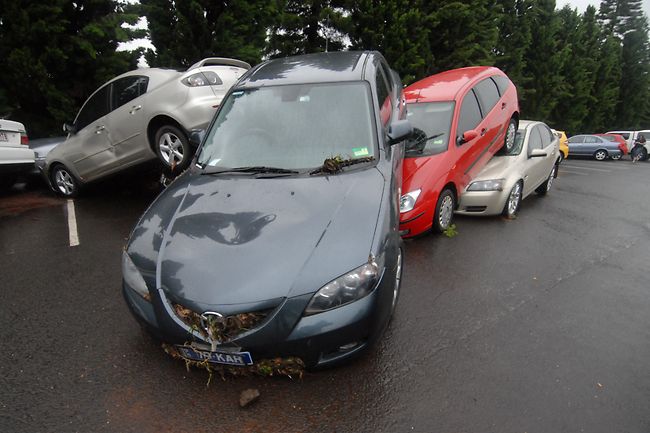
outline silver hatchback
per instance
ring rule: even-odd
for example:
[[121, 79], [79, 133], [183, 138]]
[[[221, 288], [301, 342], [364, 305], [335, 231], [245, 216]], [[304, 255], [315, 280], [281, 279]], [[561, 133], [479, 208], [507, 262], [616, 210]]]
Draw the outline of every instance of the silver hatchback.
[[109, 175], [135, 165], [157, 158], [167, 167], [182, 169], [188, 165], [194, 153], [188, 137], [191, 130], [206, 128], [228, 90], [251, 67], [248, 63], [238, 60], [222, 58], [207, 58], [197, 63], [184, 72], [168, 69], [148, 68], [131, 71], [114, 78], [94, 92], [82, 107], [72, 125], [64, 124], [64, 129], [68, 134], [67, 139], [48, 154], [45, 161], [44, 174], [54, 190], [63, 196], [75, 196], [81, 185]]

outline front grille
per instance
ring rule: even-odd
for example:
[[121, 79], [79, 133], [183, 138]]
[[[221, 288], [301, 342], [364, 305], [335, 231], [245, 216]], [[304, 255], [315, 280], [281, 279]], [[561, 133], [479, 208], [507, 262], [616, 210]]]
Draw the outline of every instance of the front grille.
[[469, 206], [465, 207], [465, 209], [466, 212], [482, 212], [486, 210], [487, 208], [487, 206]]
[[272, 309], [263, 310], [254, 312], [241, 313], [224, 317], [221, 322], [202, 321], [200, 314], [177, 303], [172, 303], [173, 307], [177, 317], [193, 330], [209, 340], [215, 339], [221, 342], [227, 342], [232, 340], [243, 333], [253, 329], [260, 325], [265, 319]]

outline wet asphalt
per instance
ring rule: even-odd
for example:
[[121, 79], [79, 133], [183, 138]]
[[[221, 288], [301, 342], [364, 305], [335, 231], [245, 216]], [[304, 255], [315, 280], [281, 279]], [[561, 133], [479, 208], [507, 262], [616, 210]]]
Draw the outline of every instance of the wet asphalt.
[[[0, 432], [337, 432], [650, 432], [650, 163], [569, 160], [564, 163], [548, 197], [531, 196], [524, 200], [518, 219], [456, 217], [458, 235], [452, 238], [430, 235], [407, 241], [402, 293], [392, 322], [378, 347], [359, 360], [340, 368], [306, 375], [302, 380], [283, 378], [218, 378], [207, 388], [207, 374], [201, 370], [186, 371], [184, 363], [171, 359], [137, 327], [120, 294], [120, 254], [132, 226], [157, 193], [152, 176], [134, 176], [96, 186], [75, 201], [80, 246], [69, 247], [66, 202], [35, 185], [0, 195]], [[244, 410], [237, 405], [241, 390], [257, 387], [262, 397]]]

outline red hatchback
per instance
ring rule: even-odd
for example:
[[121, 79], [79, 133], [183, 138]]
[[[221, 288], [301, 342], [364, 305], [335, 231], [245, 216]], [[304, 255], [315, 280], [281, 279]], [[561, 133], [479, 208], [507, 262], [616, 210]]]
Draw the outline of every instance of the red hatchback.
[[408, 117], [414, 129], [413, 137], [407, 145], [403, 169], [403, 186], [400, 204], [400, 233], [405, 237], [413, 236], [431, 229], [442, 233], [449, 227], [460, 196], [475, 175], [480, 171], [496, 152], [504, 146], [509, 149], [514, 145], [519, 117], [519, 110], [516, 87], [501, 70], [491, 67], [468, 67], [441, 73], [428, 77], [409, 86], [404, 90], [407, 101]]

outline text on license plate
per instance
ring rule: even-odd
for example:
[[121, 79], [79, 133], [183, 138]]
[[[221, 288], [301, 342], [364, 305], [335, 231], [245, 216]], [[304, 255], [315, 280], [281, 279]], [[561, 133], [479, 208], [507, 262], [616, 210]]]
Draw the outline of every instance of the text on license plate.
[[201, 362], [206, 360], [211, 363], [220, 364], [242, 366], [253, 364], [252, 358], [249, 352], [235, 352], [217, 351], [215, 352], [200, 350], [188, 346], [178, 345], [176, 347], [183, 358]]

